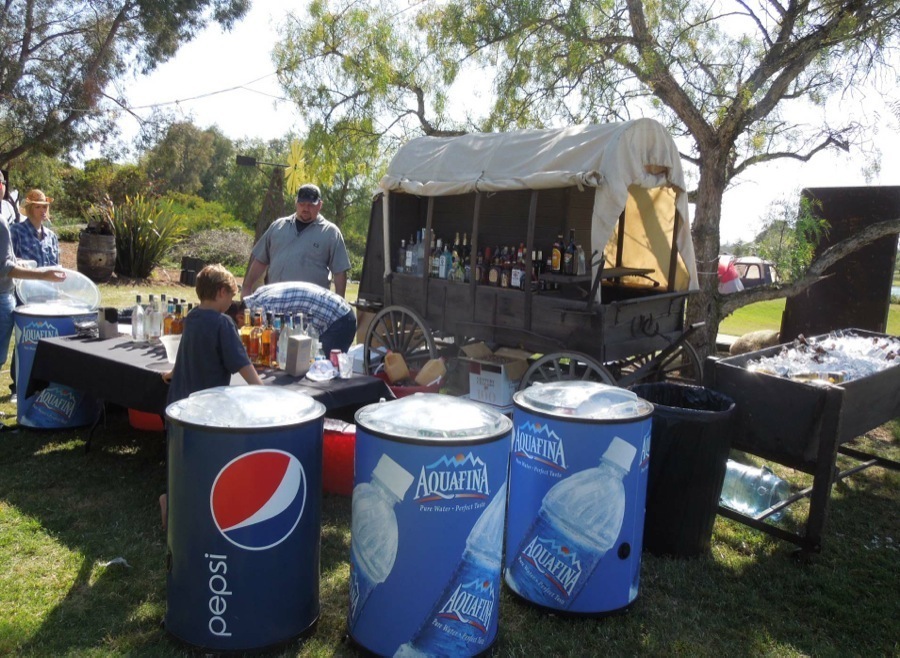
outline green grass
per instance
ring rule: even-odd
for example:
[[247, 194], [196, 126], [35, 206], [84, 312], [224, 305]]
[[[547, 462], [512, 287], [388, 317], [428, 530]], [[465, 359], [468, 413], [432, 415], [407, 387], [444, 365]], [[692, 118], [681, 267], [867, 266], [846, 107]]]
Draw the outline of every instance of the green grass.
[[[721, 322], [719, 328], [720, 333], [738, 336], [754, 331], [766, 329], [779, 331], [781, 324], [782, 316], [786, 302], [785, 298], [752, 304], [741, 308]], [[893, 335], [900, 335], [900, 304], [891, 304], [889, 309], [886, 333]]]
[[[792, 558], [793, 546], [720, 517], [716, 520], [710, 554], [686, 561], [644, 555], [639, 599], [628, 613], [601, 619], [568, 619], [545, 615], [515, 600], [504, 588], [500, 604], [500, 629], [495, 656], [677, 655], [690, 656], [886, 656], [900, 653], [896, 621], [900, 616], [900, 514], [900, 473], [873, 468], [853, 476], [834, 488], [821, 554], [804, 566]], [[160, 525], [157, 497], [165, 488], [165, 436], [131, 429], [122, 410], [112, 412], [95, 433], [92, 451], [84, 452], [87, 430], [0, 432], [0, 655], [53, 656], [182, 656], [186, 652], [160, 626], [166, 608], [166, 541]], [[348, 595], [350, 499], [326, 494], [322, 501], [321, 618], [312, 637], [267, 655], [291, 656], [358, 656], [345, 640]], [[897, 422], [889, 430], [858, 439], [860, 447], [900, 460]], [[797, 486], [808, 486], [810, 477], [778, 466], [776, 471]], [[808, 505], [802, 503], [780, 524], [797, 530]], [[114, 300], [121, 291], [102, 288], [104, 305], [127, 306]], [[9, 425], [16, 409], [2, 395], [0, 409]], [[120, 556], [131, 566], [104, 565]], [[0, 391], [6, 391], [8, 372], [0, 374]], [[175, 288], [169, 293], [188, 298], [187, 288]]]

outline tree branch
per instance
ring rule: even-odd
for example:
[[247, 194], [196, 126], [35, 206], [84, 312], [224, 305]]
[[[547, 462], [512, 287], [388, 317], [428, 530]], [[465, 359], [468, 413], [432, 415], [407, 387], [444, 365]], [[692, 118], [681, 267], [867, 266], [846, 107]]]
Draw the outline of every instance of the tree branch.
[[872, 224], [859, 231], [854, 235], [824, 250], [811, 264], [802, 278], [788, 285], [780, 285], [760, 286], [727, 295], [719, 295], [720, 318], [724, 318], [743, 306], [758, 302], [795, 296], [828, 276], [825, 272], [848, 255], [883, 237], [900, 234], [900, 218]]

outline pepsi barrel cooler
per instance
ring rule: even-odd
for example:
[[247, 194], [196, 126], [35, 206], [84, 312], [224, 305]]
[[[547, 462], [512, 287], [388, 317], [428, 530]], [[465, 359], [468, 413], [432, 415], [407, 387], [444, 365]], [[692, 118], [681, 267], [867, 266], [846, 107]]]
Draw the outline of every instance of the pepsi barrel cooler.
[[557, 614], [600, 616], [626, 608], [634, 602], [638, 592], [650, 448], [652, 405], [624, 389], [586, 381], [565, 381], [533, 386], [514, 394], [513, 433], [510, 461], [504, 578], [511, 590], [526, 602]]
[[166, 410], [168, 424], [168, 530], [166, 630], [178, 639], [200, 648], [218, 651], [242, 651], [260, 649], [286, 642], [311, 631], [319, 616], [319, 582], [324, 406], [304, 393], [266, 386], [236, 386], [207, 389], [172, 404]]
[[507, 417], [476, 403], [443, 395], [419, 393], [395, 400], [366, 406], [356, 413], [355, 477], [352, 497], [350, 597], [347, 620], [351, 639], [365, 650], [382, 656], [471, 656], [486, 652], [497, 636], [508, 457], [511, 422]]

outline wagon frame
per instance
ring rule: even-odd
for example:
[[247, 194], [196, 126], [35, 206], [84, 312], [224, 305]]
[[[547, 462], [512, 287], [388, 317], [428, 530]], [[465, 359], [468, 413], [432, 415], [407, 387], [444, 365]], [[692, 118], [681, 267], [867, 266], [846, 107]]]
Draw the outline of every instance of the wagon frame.
[[[364, 367], [371, 374], [387, 351], [400, 352], [412, 369], [437, 356], [440, 349], [477, 341], [520, 348], [539, 355], [521, 381], [522, 388], [534, 381], [581, 378], [623, 385], [674, 377], [697, 384], [702, 378], [701, 362], [686, 337], [693, 329], [684, 327], [686, 299], [698, 287], [680, 163], [674, 144], [659, 124], [648, 119], [631, 122], [556, 130], [413, 140], [395, 156], [373, 204], [357, 307], [375, 314], [364, 336]], [[471, 235], [471, 268], [483, 246], [518, 244], [524, 247], [524, 271], [533, 274], [522, 290], [489, 285], [470, 274], [468, 281], [434, 278], [424, 266], [413, 272], [404, 271], [395, 254], [401, 238], [424, 231], [424, 253], [429, 253], [433, 236]], [[560, 235], [573, 231], [590, 259], [585, 275], [535, 274], [535, 255]], [[523, 153], [543, 153], [523, 163]]]

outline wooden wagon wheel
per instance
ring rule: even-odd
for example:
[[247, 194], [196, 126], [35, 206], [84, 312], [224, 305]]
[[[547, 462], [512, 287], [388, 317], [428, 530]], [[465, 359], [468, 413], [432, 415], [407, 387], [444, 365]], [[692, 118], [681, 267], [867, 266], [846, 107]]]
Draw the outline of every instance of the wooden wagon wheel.
[[615, 385], [615, 379], [603, 365], [593, 358], [585, 354], [577, 352], [559, 352], [544, 355], [532, 364], [525, 373], [519, 385], [518, 390], [523, 390], [532, 384], [573, 380], [591, 381], [608, 384]]
[[702, 364], [699, 356], [691, 344], [683, 340], [668, 350], [637, 355], [606, 365], [615, 377], [618, 385], [622, 387], [627, 387], [637, 384], [667, 381], [693, 385], [702, 385]]
[[388, 306], [377, 313], [370, 324], [364, 340], [363, 361], [365, 373], [371, 375], [380, 368], [384, 357], [389, 351], [401, 354], [410, 369], [419, 369], [429, 360], [437, 357], [438, 353], [432, 333], [425, 321], [416, 312], [401, 306]]

